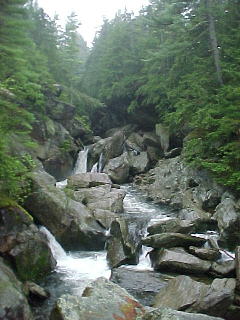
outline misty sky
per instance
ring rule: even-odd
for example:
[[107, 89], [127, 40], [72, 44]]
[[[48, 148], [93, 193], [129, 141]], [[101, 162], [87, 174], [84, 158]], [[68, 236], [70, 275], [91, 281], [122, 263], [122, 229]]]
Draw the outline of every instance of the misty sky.
[[43, 8], [46, 13], [52, 16], [56, 13], [60, 16], [61, 21], [65, 21], [66, 16], [67, 16], [73, 11], [77, 14], [82, 25], [79, 30], [82, 35], [89, 45], [90, 45], [94, 37], [96, 31], [98, 31], [102, 23], [104, 17], [110, 19], [114, 18], [115, 14], [118, 10], [122, 10], [126, 7], [128, 11], [133, 11], [136, 15], [143, 6], [148, 4], [148, 0], [66, 0], [38, 0], [39, 6]]

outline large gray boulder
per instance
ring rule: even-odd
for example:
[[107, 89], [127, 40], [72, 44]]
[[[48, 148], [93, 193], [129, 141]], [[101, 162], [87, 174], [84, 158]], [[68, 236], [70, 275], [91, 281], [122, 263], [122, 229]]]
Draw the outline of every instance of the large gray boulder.
[[228, 193], [225, 193], [222, 198], [222, 200], [220, 204], [216, 207], [216, 212], [214, 216], [218, 223], [218, 226], [222, 237], [226, 239], [232, 241], [233, 245], [239, 243], [240, 239], [240, 232], [239, 234], [240, 226], [240, 200], [237, 201], [233, 196]]
[[118, 218], [112, 222], [110, 230], [110, 237], [107, 241], [106, 245], [107, 251], [107, 259], [110, 267], [113, 268], [119, 267], [120, 265], [127, 264], [137, 264], [139, 259], [140, 243], [135, 241], [131, 239], [126, 221], [122, 218]]
[[194, 255], [204, 260], [215, 261], [221, 257], [221, 253], [218, 249], [214, 248], [199, 248], [192, 246], [190, 247], [189, 248], [189, 252]]
[[159, 137], [159, 138], [161, 145], [162, 148], [164, 152], [167, 152], [168, 148], [169, 148], [170, 138], [169, 128], [160, 123], [158, 124], [156, 124], [156, 128], [155, 129], [157, 137]]
[[179, 233], [162, 233], [160, 234], [155, 234], [142, 239], [142, 244], [143, 244], [150, 247], [158, 249], [161, 248], [184, 247], [195, 246], [203, 246], [206, 241], [207, 240], [196, 236], [187, 235]]
[[150, 163], [147, 152], [141, 152], [138, 154], [137, 155], [132, 152], [129, 152], [128, 159], [128, 161], [130, 165], [130, 173], [133, 175], [139, 174], [145, 172], [146, 172], [149, 167]]
[[200, 274], [207, 273], [210, 269], [211, 263], [198, 258], [188, 253], [182, 248], [176, 248], [172, 249], [167, 249], [155, 250], [150, 253], [150, 257], [155, 270], [162, 271], [174, 272], [180, 274]]
[[222, 261], [218, 261], [213, 263], [211, 267], [211, 273], [212, 273], [216, 276], [224, 277], [228, 277], [232, 276], [233, 277], [235, 276], [236, 266], [235, 260], [233, 259], [234, 260]]
[[74, 249], [101, 249], [104, 247], [105, 239], [105, 229], [98, 224], [89, 210], [81, 203], [73, 200], [65, 194], [65, 192], [50, 184], [48, 185], [43, 185], [43, 177], [42, 173], [35, 172], [32, 178], [34, 187], [32, 192], [26, 200], [25, 205], [26, 207], [35, 219], [50, 230], [56, 238], [59, 243], [67, 250]]
[[232, 303], [234, 298], [234, 292], [236, 284], [235, 279], [215, 279], [210, 286], [194, 280], [187, 276], [178, 276], [168, 282], [168, 285], [162, 289], [156, 297], [154, 307], [168, 307], [176, 310], [180, 310], [188, 312], [201, 313], [208, 314], [208, 315], [224, 317]]
[[215, 317], [210, 316], [202, 314], [196, 314], [179, 311], [173, 310], [169, 308], [160, 307], [149, 312], [148, 312], [144, 315], [142, 320], [223, 320], [223, 318]]
[[150, 235], [162, 233], [166, 233], [170, 232], [186, 234], [191, 233], [193, 232], [195, 228], [195, 224], [188, 220], [183, 220], [176, 218], [171, 218], [173, 219], [163, 220], [158, 222], [148, 227], [147, 230]]
[[123, 212], [123, 200], [125, 196], [126, 192], [120, 189], [112, 188], [110, 184], [106, 184], [101, 186], [89, 188], [84, 188], [74, 192], [73, 197], [75, 201], [80, 201], [86, 205], [91, 211], [102, 210], [107, 210], [116, 213]]
[[50, 320], [75, 320], [80, 319], [97, 320], [101, 319], [108, 320], [118, 320], [122, 319], [135, 320], [140, 320], [145, 312], [143, 306], [136, 300], [124, 289], [104, 278], [99, 278], [93, 282], [90, 286], [86, 288], [81, 297], [65, 295], [59, 298], [54, 309], [51, 314]]
[[114, 183], [121, 184], [127, 182], [129, 178], [129, 174], [130, 166], [128, 159], [128, 155], [126, 152], [121, 155], [121, 156], [111, 159], [107, 164], [104, 169], [104, 172], [108, 174], [111, 179]]
[[56, 265], [56, 262], [53, 257], [46, 238], [33, 223], [32, 217], [22, 208], [13, 202], [11, 203], [7, 203], [0, 208], [0, 219], [1, 223], [0, 228], [0, 254], [4, 255], [12, 264], [20, 280], [32, 280], [34, 281], [39, 280], [51, 273]]
[[87, 188], [99, 186], [104, 185], [111, 185], [112, 183], [107, 174], [103, 173], [94, 173], [88, 172], [86, 173], [80, 173], [73, 175], [68, 178], [68, 182], [67, 184], [69, 188], [76, 190], [83, 188]]
[[33, 318], [26, 298], [23, 291], [22, 284], [18, 280], [12, 271], [4, 262], [2, 258], [0, 258], [0, 319], [7, 320], [19, 319], [20, 320], [32, 320]]

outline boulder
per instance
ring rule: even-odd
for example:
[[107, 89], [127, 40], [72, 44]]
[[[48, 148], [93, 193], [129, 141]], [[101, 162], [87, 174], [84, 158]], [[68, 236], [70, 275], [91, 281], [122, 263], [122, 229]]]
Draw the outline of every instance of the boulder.
[[232, 244], [233, 248], [235, 246], [234, 245], [238, 244], [240, 240], [240, 232], [239, 234], [240, 226], [240, 200], [236, 201], [234, 197], [228, 193], [225, 193], [222, 198], [222, 200], [220, 204], [216, 207], [216, 212], [214, 216], [218, 223], [218, 225], [221, 235], [222, 238], [229, 240]]
[[35, 281], [41, 279], [48, 274], [54, 269], [56, 262], [53, 257], [46, 238], [33, 223], [32, 217], [22, 208], [16, 204], [12, 203], [11, 205], [10, 203], [0, 208], [0, 219], [1, 223], [0, 230], [0, 253], [6, 257], [12, 264], [18, 276], [21, 280], [31, 280]]
[[125, 147], [127, 151], [132, 151], [138, 153], [145, 150], [145, 145], [143, 140], [143, 136], [138, 132], [133, 132], [127, 139], [125, 142]]
[[36, 172], [32, 178], [34, 185], [33, 192], [28, 197], [25, 202], [25, 206], [36, 220], [46, 227], [55, 236], [57, 240], [66, 250], [75, 249], [103, 249], [106, 237], [105, 234], [105, 229], [98, 224], [89, 210], [82, 204], [68, 197], [63, 190], [58, 189], [54, 186], [50, 185], [42, 186], [42, 175], [41, 173], [39, 180]]
[[2, 258], [0, 258], [0, 319], [10, 319], [29, 320], [33, 319], [27, 300], [24, 294], [22, 286], [12, 271], [4, 262]]
[[83, 188], [87, 188], [99, 186], [104, 185], [111, 185], [111, 183], [112, 183], [107, 174], [103, 173], [98, 173], [96, 172], [92, 173], [88, 172], [86, 173], [80, 173], [73, 175], [68, 178], [68, 187], [72, 189], [77, 190]]
[[130, 152], [128, 156], [128, 161], [130, 165], [130, 172], [133, 176], [134, 175], [141, 173], [146, 172], [149, 167], [150, 163], [147, 152], [141, 152], [137, 155], [132, 152]]
[[144, 132], [143, 136], [142, 140], [143, 138], [143, 144], [146, 146], [150, 146], [158, 148], [161, 148], [161, 144], [160, 141], [159, 136], [157, 136], [155, 132]]
[[210, 286], [194, 280], [187, 276], [178, 276], [168, 282], [168, 285], [162, 289], [156, 297], [154, 307], [168, 307], [176, 310], [180, 310], [188, 312], [201, 313], [207, 314], [213, 316], [217, 316], [224, 317], [232, 303], [234, 298], [234, 292], [236, 283], [235, 279], [215, 279]]
[[166, 233], [170, 232], [186, 234], [190, 233], [194, 231], [195, 226], [191, 221], [187, 220], [182, 220], [177, 218], [173, 218], [171, 219], [159, 221], [158, 223], [152, 225], [147, 228], [148, 233], [151, 235], [162, 233]]
[[152, 164], [156, 164], [158, 160], [162, 157], [163, 153], [161, 148], [160, 147], [156, 148], [158, 147], [147, 146], [147, 151], [148, 157], [151, 163]]
[[182, 151], [182, 148], [178, 148], [180, 147], [172, 149], [168, 152], [165, 152], [164, 155], [165, 158], [167, 159], [176, 157], [180, 155]]
[[129, 178], [129, 174], [130, 166], [128, 159], [128, 155], [129, 154], [125, 153], [120, 156], [116, 158], [111, 159], [107, 164], [104, 169], [104, 172], [108, 174], [111, 179], [114, 183], [121, 184], [127, 182]]
[[194, 255], [204, 260], [215, 261], [221, 257], [221, 253], [218, 249], [214, 248], [199, 248], [192, 246], [189, 247], [189, 252]]
[[152, 306], [154, 298], [161, 288], [167, 285], [167, 277], [160, 274], [152, 271], [143, 270], [137, 270], [125, 268], [121, 267], [122, 268], [116, 268], [112, 270], [111, 276], [110, 280], [119, 285], [126, 290], [132, 295], [142, 304], [146, 306]]
[[98, 187], [86, 188], [79, 189], [78, 191], [75, 191], [73, 196], [74, 200], [83, 202], [90, 210], [95, 211], [98, 209], [111, 211], [116, 213], [123, 212], [123, 200], [125, 196], [126, 192], [120, 189], [111, 188], [110, 184], [99, 186]]
[[103, 162], [103, 167], [106, 166], [104, 165], [110, 161], [108, 160], [118, 157], [123, 153], [125, 140], [126, 139], [125, 132], [125, 131], [120, 128], [119, 130], [118, 130], [110, 137], [105, 138], [100, 140], [91, 146], [89, 150], [89, 159], [88, 157], [90, 169], [99, 159], [101, 154], [102, 154]]
[[123, 319], [134, 320], [141, 319], [145, 311], [142, 305], [123, 289], [105, 278], [99, 278], [84, 290], [82, 297], [64, 295], [58, 299], [55, 307], [50, 316], [50, 320], [73, 320], [80, 319], [97, 320], [101, 319], [108, 320], [119, 320]]
[[179, 247], [200, 246], [204, 245], [205, 241], [207, 240], [196, 236], [187, 235], [179, 233], [162, 233], [160, 234], [155, 234], [142, 239], [142, 244], [143, 244], [150, 247], [158, 249], [159, 248], [166, 248]]
[[201, 274], [206, 273], [210, 270], [211, 264], [210, 262], [202, 260], [188, 253], [182, 248], [175, 248], [170, 250], [167, 249], [155, 250], [150, 253], [150, 256], [154, 269], [160, 271], [164, 271], [187, 274]]
[[27, 281], [24, 285], [24, 290], [27, 295], [29, 300], [31, 304], [35, 304], [36, 303], [41, 302], [49, 298], [50, 294], [50, 293], [40, 286], [33, 282], [29, 281]]
[[139, 255], [140, 245], [137, 241], [137, 243], [132, 239], [131, 239], [126, 221], [122, 218], [118, 218], [112, 222], [110, 230], [110, 237], [107, 241], [106, 245], [107, 251], [107, 259], [110, 267], [113, 268], [119, 267], [120, 265], [127, 264], [137, 264], [139, 259]]
[[235, 269], [236, 271], [235, 261], [233, 260], [227, 260], [229, 261], [224, 261], [214, 262], [211, 267], [211, 271], [215, 276], [226, 277], [231, 277], [235, 276]]
[[96, 208], [97, 209], [92, 209], [92, 213], [94, 218], [107, 230], [109, 230], [112, 222], [117, 218], [117, 216], [114, 212], [107, 210], [100, 209]]
[[196, 314], [179, 311], [173, 310], [169, 308], [168, 308], [160, 307], [162, 308], [158, 308], [146, 313], [143, 317], [142, 320], [191, 320], [223, 320], [223, 318], [215, 317], [210, 316], [202, 314]]

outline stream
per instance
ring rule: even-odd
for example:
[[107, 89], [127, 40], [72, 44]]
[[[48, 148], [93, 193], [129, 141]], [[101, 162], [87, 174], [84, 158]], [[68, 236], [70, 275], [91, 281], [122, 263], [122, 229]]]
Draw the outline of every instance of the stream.
[[[51, 310], [57, 298], [64, 294], [69, 294], [81, 296], [84, 289], [91, 281], [101, 276], [110, 279], [111, 271], [108, 266], [106, 259], [107, 251], [85, 251], [65, 252], [50, 232], [44, 227], [39, 228], [47, 237], [53, 254], [57, 262], [56, 270], [40, 284], [50, 292], [51, 296], [42, 306], [34, 308], [35, 320], [44, 320], [48, 319]], [[126, 196], [124, 200], [124, 212], [119, 215], [124, 216], [128, 224], [129, 230], [132, 237], [146, 235], [147, 226], [157, 221], [164, 219], [169, 219], [173, 212], [168, 208], [164, 208], [147, 201], [146, 197], [143, 193], [138, 191], [131, 185], [125, 185], [120, 187], [127, 192]], [[139, 264], [135, 266], [124, 266], [136, 270], [152, 270], [150, 261], [147, 253], [151, 249], [144, 246], [139, 260]]]
[[[106, 258], [107, 251], [85, 251], [65, 252], [55, 238], [44, 226], [39, 228], [47, 237], [53, 254], [57, 262], [57, 265], [54, 272], [43, 281], [40, 285], [50, 292], [50, 298], [39, 307], [34, 308], [34, 312], [35, 320], [45, 320], [49, 318], [49, 315], [56, 301], [61, 295], [66, 294], [81, 296], [83, 291], [88, 284], [99, 277], [103, 276], [109, 279], [111, 275], [111, 271], [108, 266]], [[146, 235], [148, 226], [161, 220], [172, 219], [176, 214], [167, 207], [162, 207], [147, 200], [147, 196], [130, 185], [123, 185], [121, 188], [126, 191], [126, 196], [124, 200], [124, 212], [119, 215], [124, 217], [128, 224], [129, 232], [132, 237], [142, 237]], [[120, 267], [138, 271], [148, 271], [152, 269], [148, 253], [152, 249], [143, 246], [138, 265], [127, 265]], [[209, 231], [195, 236], [201, 236], [217, 243], [219, 236], [216, 231]], [[227, 260], [232, 259], [223, 250], [221, 260]]]

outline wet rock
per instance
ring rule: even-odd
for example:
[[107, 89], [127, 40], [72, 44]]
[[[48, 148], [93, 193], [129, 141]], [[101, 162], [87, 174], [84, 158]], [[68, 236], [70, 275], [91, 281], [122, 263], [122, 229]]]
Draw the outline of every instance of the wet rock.
[[223, 318], [215, 317], [210, 316], [202, 314], [196, 314], [179, 311], [174, 310], [167, 308], [162, 307], [162, 308], [155, 309], [145, 314], [142, 320], [191, 320], [223, 320]]
[[189, 251], [192, 255], [193, 254], [201, 259], [205, 260], [214, 261], [215, 261], [221, 257], [221, 253], [218, 249], [210, 248], [199, 248], [191, 246], [190, 248], [189, 246]]
[[188, 312], [201, 313], [207, 314], [213, 316], [217, 316], [224, 317], [232, 303], [234, 298], [234, 292], [236, 283], [234, 279], [215, 279], [210, 286], [203, 283], [192, 280], [190, 277], [184, 276], [178, 276], [168, 282], [168, 285], [162, 289], [156, 297], [154, 307], [168, 307], [176, 310], [180, 310]]
[[28, 303], [23, 291], [21, 283], [17, 279], [12, 271], [4, 262], [2, 258], [0, 258], [0, 319], [10, 319], [29, 320], [33, 319]]
[[218, 222], [218, 226], [222, 237], [232, 242], [232, 243], [234, 247], [234, 244], [238, 244], [240, 240], [240, 232], [239, 234], [240, 226], [240, 200], [236, 201], [233, 196], [232, 196], [226, 192], [223, 196], [223, 200], [221, 202], [216, 208], [216, 212], [214, 216], [217, 220]]
[[34, 303], [36, 301], [40, 301], [40, 302], [45, 300], [49, 298], [50, 294], [45, 289], [33, 282], [27, 281], [24, 285], [24, 289], [26, 293], [29, 298], [30, 301]]
[[73, 175], [72, 176], [68, 178], [68, 187], [73, 189], [76, 190], [83, 188], [96, 187], [96, 186], [105, 185], [111, 185], [111, 183], [112, 183], [107, 174], [103, 173], [93, 173], [87, 172], [89, 173], [81, 173]]
[[151, 235], [162, 233], [166, 233], [170, 232], [179, 233], [185, 234], [193, 232], [194, 230], [195, 225], [190, 221], [188, 220], [183, 220], [176, 218], [172, 218], [174, 219], [163, 220], [159, 222], [148, 227], [147, 232]]
[[111, 179], [114, 183], [121, 184], [127, 182], [129, 178], [129, 174], [130, 166], [128, 159], [128, 155], [129, 154], [125, 153], [120, 156], [116, 158], [110, 160], [107, 164], [104, 169], [104, 172], [108, 174]]
[[125, 140], [126, 138], [124, 129], [119, 128], [113, 135], [104, 139], [102, 139], [97, 142], [90, 147], [88, 155], [89, 157], [89, 164], [90, 168], [99, 160], [101, 153], [103, 156], [103, 168], [107, 162], [108, 163], [110, 159], [116, 158], [120, 156], [123, 152]]
[[149, 167], [150, 163], [147, 152], [141, 152], [137, 155], [131, 152], [128, 156], [128, 160], [130, 165], [130, 173], [133, 175], [145, 172]]
[[112, 270], [111, 276], [110, 280], [116, 283], [126, 290], [132, 295], [142, 304], [146, 306], [152, 306], [153, 302], [155, 296], [163, 287], [167, 285], [167, 277], [155, 272], [151, 271], [143, 270], [144, 271], [137, 270], [133, 270], [125, 268], [117, 268]]
[[235, 259], [236, 267], [236, 280], [237, 282], [236, 287], [239, 292], [240, 292], [240, 246], [237, 246], [236, 249], [236, 253], [235, 251], [236, 255]]
[[211, 272], [216, 275], [219, 276], [224, 277], [228, 277], [235, 276], [235, 261], [233, 260], [228, 260], [230, 261], [226, 261], [214, 262], [211, 267]]
[[13, 265], [19, 278], [22, 280], [38, 280], [49, 274], [54, 269], [56, 262], [53, 257], [45, 237], [33, 223], [32, 217], [22, 208], [16, 204], [12, 203], [0, 208], [0, 219], [1, 223], [0, 230], [0, 253], [6, 257]]
[[97, 221], [107, 230], [109, 230], [112, 222], [117, 218], [117, 216], [114, 212], [107, 210], [100, 209], [96, 208], [98, 209], [93, 209], [92, 212], [93, 215], [96, 220]]
[[111, 188], [111, 184], [107, 184], [102, 186], [89, 188], [88, 189], [84, 188], [79, 190], [79, 191], [74, 192], [74, 198], [76, 201], [80, 201], [84, 203], [90, 210], [94, 211], [98, 209], [111, 211], [116, 213], [123, 212], [123, 200], [125, 196], [126, 192], [120, 189]]
[[119, 267], [120, 265], [127, 264], [137, 264], [139, 259], [139, 255], [140, 243], [131, 239], [126, 221], [122, 218], [118, 218], [112, 222], [110, 230], [110, 237], [107, 241], [106, 245], [107, 251], [107, 259], [110, 267], [113, 268]]
[[182, 248], [175, 248], [170, 250], [168, 249], [155, 250], [150, 253], [150, 256], [154, 269], [160, 271], [164, 271], [187, 274], [201, 274], [206, 273], [210, 270], [211, 264], [210, 262], [202, 260], [188, 253]]
[[118, 320], [125, 319], [134, 320], [141, 319], [145, 311], [142, 305], [130, 295], [128, 294], [126, 290], [119, 287], [119, 286], [104, 278], [99, 278], [86, 288], [82, 296], [83, 297], [64, 295], [58, 299], [57, 303], [49, 318], [52, 320], [56, 320], [60, 319], [65, 320], [73, 320], [80, 319], [97, 320], [101, 319], [108, 320]]
[[162, 234], [157, 234], [149, 236], [143, 239], [142, 240], [142, 244], [143, 244], [150, 247], [158, 249], [159, 248], [164, 248], [181, 247], [198, 246], [202, 246], [206, 241], [207, 240], [199, 237], [198, 237], [187, 235], [186, 235], [179, 233], [160, 233]]
[[51, 185], [42, 186], [36, 174], [34, 183], [35, 185], [34, 192], [30, 194], [25, 203], [26, 207], [35, 219], [50, 230], [57, 240], [66, 250], [75, 249], [103, 249], [106, 237], [105, 234], [105, 229], [98, 224], [89, 210], [82, 204], [69, 198], [63, 191]]

